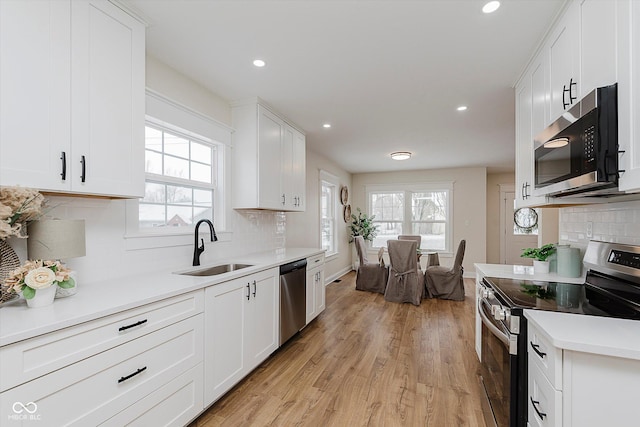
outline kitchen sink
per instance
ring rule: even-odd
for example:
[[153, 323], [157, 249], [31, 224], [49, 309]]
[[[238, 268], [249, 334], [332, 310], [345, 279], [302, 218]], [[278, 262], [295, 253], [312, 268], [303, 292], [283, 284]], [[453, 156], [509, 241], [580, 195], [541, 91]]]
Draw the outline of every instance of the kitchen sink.
[[181, 275], [200, 276], [211, 276], [218, 275], [242, 269], [254, 266], [251, 264], [240, 264], [233, 263], [227, 264], [218, 265], [197, 270], [188, 271], [177, 273]]

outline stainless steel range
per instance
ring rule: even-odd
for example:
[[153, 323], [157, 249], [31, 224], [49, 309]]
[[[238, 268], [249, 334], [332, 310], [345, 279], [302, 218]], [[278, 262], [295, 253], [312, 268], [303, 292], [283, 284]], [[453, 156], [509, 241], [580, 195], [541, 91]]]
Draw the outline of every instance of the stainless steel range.
[[523, 309], [532, 309], [598, 316], [602, 316], [640, 320], [640, 246], [625, 245], [591, 241], [585, 253], [584, 264], [588, 269], [585, 283], [579, 284], [484, 277], [480, 290], [478, 310], [482, 323], [482, 351], [481, 378], [485, 392], [485, 417], [488, 425], [518, 427], [527, 425], [527, 327]]

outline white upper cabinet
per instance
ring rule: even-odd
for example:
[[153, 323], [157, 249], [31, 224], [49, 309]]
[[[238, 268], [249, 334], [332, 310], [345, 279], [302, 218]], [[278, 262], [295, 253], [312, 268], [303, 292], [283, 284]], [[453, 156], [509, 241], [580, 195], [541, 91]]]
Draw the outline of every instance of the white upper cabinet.
[[263, 209], [283, 211], [305, 211], [305, 136], [273, 111], [255, 100], [250, 102], [239, 103], [233, 107], [233, 125], [235, 129], [233, 140], [233, 207], [237, 209]]
[[583, 97], [598, 87], [611, 85], [617, 82], [617, 66], [616, 53], [618, 33], [617, 28], [617, 14], [618, 2], [609, 0], [580, 0], [578, 4], [579, 8], [580, 28], [580, 97]]
[[619, 137], [619, 168], [625, 171], [620, 175], [619, 186], [620, 190], [632, 192], [640, 191], [640, 2], [633, 0], [622, 0], [617, 3], [618, 41], [617, 47], [618, 69], [618, 102], [619, 108], [618, 115]]
[[557, 25], [551, 32], [548, 45], [550, 88], [550, 120], [555, 121], [564, 111], [572, 106], [580, 98], [579, 63], [580, 54], [579, 47], [579, 17], [577, 11], [577, 3], [573, 2]]
[[0, 71], [0, 184], [28, 186], [45, 191], [102, 195], [117, 197], [138, 197], [144, 194], [144, 50], [145, 30], [144, 25], [111, 3], [103, 0], [53, 1], [32, 2], [4, 0], [0, 3], [0, 52], [2, 57]]

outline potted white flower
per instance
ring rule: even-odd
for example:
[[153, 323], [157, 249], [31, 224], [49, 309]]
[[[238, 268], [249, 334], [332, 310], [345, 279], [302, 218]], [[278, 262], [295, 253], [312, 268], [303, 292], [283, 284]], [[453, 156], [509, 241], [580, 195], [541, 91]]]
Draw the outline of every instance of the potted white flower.
[[70, 275], [71, 271], [58, 261], [46, 260], [37, 260], [35, 261], [26, 261], [25, 264], [13, 270], [8, 278], [4, 280], [3, 285], [9, 293], [21, 293], [26, 300], [29, 307], [34, 308], [48, 305], [53, 302], [58, 287], [66, 289], [75, 287], [75, 281]]

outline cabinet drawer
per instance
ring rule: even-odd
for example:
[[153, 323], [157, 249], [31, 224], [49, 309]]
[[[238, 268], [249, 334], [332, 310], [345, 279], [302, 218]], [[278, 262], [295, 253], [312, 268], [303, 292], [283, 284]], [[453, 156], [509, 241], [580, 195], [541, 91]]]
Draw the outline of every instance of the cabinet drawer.
[[6, 390], [96, 354], [197, 314], [203, 312], [203, 291], [196, 291], [147, 305], [37, 337], [5, 346], [0, 349], [0, 358], [2, 362], [0, 380], [0, 391]]
[[124, 425], [145, 427], [154, 426], [185, 425], [199, 414], [203, 409], [203, 387], [204, 379], [203, 364], [201, 363], [194, 367], [118, 414], [101, 425], [119, 427]]
[[533, 327], [530, 327], [528, 333], [528, 342], [527, 346], [529, 366], [535, 365], [541, 370], [555, 389], [562, 390], [562, 350], [553, 346], [546, 337], [539, 333], [539, 331]]
[[320, 253], [322, 254], [315, 255], [307, 258], [307, 270], [309, 270], [315, 267], [315, 266], [319, 266], [324, 264], [324, 253]]
[[555, 426], [562, 422], [562, 392], [555, 389], [547, 379], [545, 375], [537, 365], [530, 365], [528, 378], [529, 382], [528, 389], [528, 420], [531, 426]]
[[182, 373], [203, 361], [203, 313], [177, 323], [56, 371], [0, 394], [0, 414], [12, 414], [14, 402], [34, 402], [35, 414], [47, 425], [73, 425], [84, 426], [100, 424], [171, 381]]

